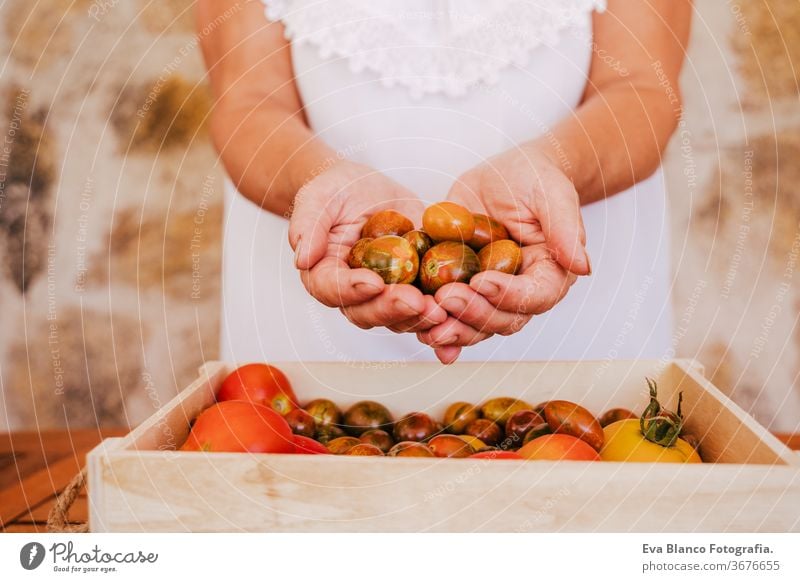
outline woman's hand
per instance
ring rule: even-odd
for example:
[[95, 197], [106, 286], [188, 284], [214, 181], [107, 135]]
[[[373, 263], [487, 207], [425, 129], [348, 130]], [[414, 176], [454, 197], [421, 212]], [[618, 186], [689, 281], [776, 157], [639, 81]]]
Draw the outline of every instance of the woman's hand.
[[420, 341], [434, 348], [439, 359], [446, 364], [456, 360], [462, 347], [473, 345], [496, 334], [509, 335], [520, 331], [534, 315], [548, 311], [562, 299], [578, 275], [589, 275], [591, 271], [590, 260], [585, 248], [585, 233], [580, 212], [580, 202], [573, 185], [556, 164], [532, 145], [526, 145], [506, 152], [467, 172], [451, 188], [448, 199], [465, 206], [474, 212], [488, 214], [504, 225], [512, 238], [522, 245], [522, 263], [519, 273], [514, 276], [494, 271], [479, 273], [472, 278], [469, 284], [454, 283], [443, 286], [435, 295], [436, 302], [450, 314], [446, 321], [418, 334]]
[[396, 332], [420, 332], [445, 321], [447, 315], [432, 297], [424, 295], [413, 285], [386, 285], [380, 276], [367, 269], [350, 269], [346, 262], [350, 248], [360, 237], [360, 232], [369, 215], [388, 208], [395, 209], [419, 224], [423, 207], [421, 201], [414, 194], [375, 170], [349, 161], [337, 161], [334, 165], [301, 188], [296, 195], [289, 230], [290, 243], [295, 252], [296, 267], [301, 271], [301, 278], [308, 292], [325, 305], [339, 308], [350, 321], [363, 329], [384, 326]]

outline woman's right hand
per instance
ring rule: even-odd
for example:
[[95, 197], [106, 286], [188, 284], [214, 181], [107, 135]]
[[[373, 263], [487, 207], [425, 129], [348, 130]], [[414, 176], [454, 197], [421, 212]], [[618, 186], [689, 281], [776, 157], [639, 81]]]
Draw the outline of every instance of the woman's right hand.
[[409, 217], [415, 224], [419, 224], [423, 206], [419, 198], [399, 184], [374, 169], [348, 161], [337, 161], [333, 166], [317, 176], [298, 191], [294, 201], [289, 230], [289, 241], [295, 252], [295, 263], [300, 272], [302, 281], [309, 293], [326, 306], [339, 308], [350, 321], [362, 329], [383, 326], [397, 332], [417, 332], [424, 331], [446, 320], [447, 314], [431, 296], [424, 296], [414, 285], [386, 285], [380, 276], [367, 269], [350, 269], [346, 262], [350, 248], [360, 237], [361, 229], [369, 216], [383, 209], [394, 209]]

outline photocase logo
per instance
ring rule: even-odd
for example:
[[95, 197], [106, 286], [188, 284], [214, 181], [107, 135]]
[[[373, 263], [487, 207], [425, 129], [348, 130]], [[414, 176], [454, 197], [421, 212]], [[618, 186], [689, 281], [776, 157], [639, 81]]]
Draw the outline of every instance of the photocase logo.
[[45, 549], [43, 545], [37, 542], [30, 542], [25, 544], [20, 551], [20, 562], [23, 568], [27, 570], [33, 570], [40, 566], [45, 557]]

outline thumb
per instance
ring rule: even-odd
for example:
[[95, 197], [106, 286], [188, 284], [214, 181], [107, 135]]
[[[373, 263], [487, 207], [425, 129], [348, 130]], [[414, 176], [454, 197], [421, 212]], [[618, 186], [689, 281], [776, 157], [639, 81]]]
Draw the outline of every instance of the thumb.
[[309, 270], [324, 257], [327, 251], [329, 233], [334, 224], [327, 206], [328, 201], [324, 201], [311, 190], [303, 188], [296, 195], [289, 226], [289, 242], [295, 253], [295, 265], [298, 270]]
[[464, 174], [454, 181], [447, 195], [446, 200], [457, 203], [467, 208], [472, 212], [483, 214], [487, 212], [481, 200], [480, 191], [480, 179], [476, 172], [471, 171]]
[[568, 271], [576, 275], [591, 275], [591, 264], [585, 245], [586, 236], [580, 209], [579, 198], [571, 182], [565, 177], [561, 176], [554, 184], [545, 185], [546, 193], [538, 196], [535, 201], [535, 213], [545, 236], [547, 248], [559, 264]]

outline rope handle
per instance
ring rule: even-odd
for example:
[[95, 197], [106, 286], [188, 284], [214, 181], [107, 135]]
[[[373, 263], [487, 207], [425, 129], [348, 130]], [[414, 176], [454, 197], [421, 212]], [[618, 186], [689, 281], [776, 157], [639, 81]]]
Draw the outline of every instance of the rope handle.
[[84, 533], [88, 532], [88, 523], [69, 524], [68, 515], [69, 511], [85, 484], [86, 476], [86, 468], [84, 467], [79, 473], [75, 475], [62, 492], [57, 496], [55, 504], [48, 515], [47, 526], [47, 531], [55, 533]]

